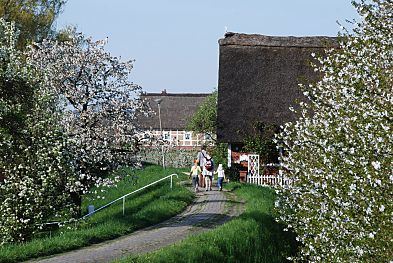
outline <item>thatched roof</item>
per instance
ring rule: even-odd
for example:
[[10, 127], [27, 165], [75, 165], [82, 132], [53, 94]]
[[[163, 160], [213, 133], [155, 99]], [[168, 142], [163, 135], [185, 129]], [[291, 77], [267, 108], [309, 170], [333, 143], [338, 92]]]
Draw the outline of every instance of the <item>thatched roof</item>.
[[139, 117], [139, 123], [143, 129], [159, 129], [158, 105], [157, 100], [160, 99], [160, 104], [162, 128], [164, 130], [185, 130], [188, 121], [196, 111], [206, 97], [211, 94], [199, 93], [167, 93], [165, 90], [161, 93], [143, 93], [141, 97], [151, 108], [155, 112], [149, 117]]
[[220, 51], [219, 60], [218, 109], [218, 123], [217, 136], [219, 142], [242, 142], [245, 135], [252, 135], [254, 131], [253, 127], [256, 122], [280, 125], [288, 121], [294, 120], [296, 116], [289, 110], [289, 106], [297, 106], [296, 101], [305, 99], [297, 84], [307, 81], [314, 81], [319, 78], [309, 65], [312, 60], [311, 53], [323, 53], [327, 45], [334, 46], [336, 39], [329, 37], [283, 37], [227, 33], [225, 38], [219, 40]]

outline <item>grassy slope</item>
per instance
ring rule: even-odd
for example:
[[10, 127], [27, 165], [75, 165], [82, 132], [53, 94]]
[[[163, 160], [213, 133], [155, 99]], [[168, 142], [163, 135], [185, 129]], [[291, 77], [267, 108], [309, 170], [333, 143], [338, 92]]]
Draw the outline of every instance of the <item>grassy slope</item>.
[[239, 217], [209, 232], [191, 237], [175, 245], [169, 246], [158, 251], [137, 257], [129, 257], [117, 262], [225, 262], [258, 262], [262, 263], [286, 262], [286, 257], [296, 254], [297, 244], [295, 240], [295, 236], [291, 233], [283, 231], [283, 226], [274, 221], [273, 214], [273, 207], [275, 196], [274, 191], [268, 188], [242, 184], [231, 184], [230, 187], [236, 194], [246, 201], [246, 211]]
[[135, 172], [138, 178], [136, 185], [134, 181], [126, 180], [118, 184], [118, 188], [111, 188], [108, 192], [101, 194], [106, 197], [105, 200], [94, 200], [84, 201], [84, 208], [90, 203], [94, 204], [96, 208], [113, 200], [125, 194], [166, 176], [173, 173], [179, 174], [179, 178], [174, 177], [173, 191], [169, 191], [169, 179], [164, 181], [135, 195], [127, 197], [125, 204], [125, 216], [123, 216], [121, 201], [97, 213], [90, 218], [75, 226], [74, 224], [61, 228], [58, 232], [51, 233], [51, 237], [37, 238], [29, 242], [22, 244], [7, 245], [0, 247], [0, 262], [17, 262], [31, 258], [50, 255], [78, 248], [106, 240], [115, 238], [125, 234], [130, 233], [138, 229], [160, 222], [181, 212], [193, 200], [193, 194], [185, 188], [176, 184], [185, 176], [180, 176], [182, 169], [166, 169], [164, 172], [161, 167], [153, 166], [148, 166], [143, 170]]

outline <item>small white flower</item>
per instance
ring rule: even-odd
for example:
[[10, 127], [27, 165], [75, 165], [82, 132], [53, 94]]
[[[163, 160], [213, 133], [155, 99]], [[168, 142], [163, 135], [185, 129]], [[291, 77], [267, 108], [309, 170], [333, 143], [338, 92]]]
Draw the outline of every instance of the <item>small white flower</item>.
[[377, 185], [381, 186], [382, 182], [380, 179], [376, 179], [375, 181]]
[[371, 163], [375, 170], [379, 170], [381, 165], [380, 162], [376, 161], [377, 162], [373, 162]]
[[367, 216], [368, 215], [371, 214], [372, 210], [369, 206], [366, 211]]
[[383, 212], [385, 209], [384, 205], [381, 205], [379, 209], [380, 212]]

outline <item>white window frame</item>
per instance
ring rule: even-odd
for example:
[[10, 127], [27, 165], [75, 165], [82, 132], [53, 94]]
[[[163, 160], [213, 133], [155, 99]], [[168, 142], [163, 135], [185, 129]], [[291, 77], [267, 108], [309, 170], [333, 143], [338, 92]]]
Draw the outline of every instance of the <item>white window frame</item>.
[[169, 131], [167, 132], [163, 132], [163, 140], [166, 141], [171, 141], [171, 132]]
[[[192, 139], [192, 132], [185, 132], [184, 135], [184, 140], [187, 141], [191, 141]], [[189, 138], [185, 138], [187, 137], [188, 134], [189, 136]]]

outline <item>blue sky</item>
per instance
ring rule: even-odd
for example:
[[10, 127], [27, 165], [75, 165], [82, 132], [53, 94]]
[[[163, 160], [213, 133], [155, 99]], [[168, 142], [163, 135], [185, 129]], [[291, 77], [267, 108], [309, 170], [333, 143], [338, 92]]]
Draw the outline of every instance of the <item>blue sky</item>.
[[175, 0], [162, 1], [156, 0], [68, 0], [57, 22], [58, 29], [68, 25], [76, 26], [78, 30], [96, 40], [110, 38], [106, 49], [114, 56], [120, 56], [124, 60], [135, 60], [134, 67], [131, 77], [132, 81], [141, 86], [146, 92], [159, 92], [165, 88], [168, 92], [179, 93], [183, 92], [192, 93], [201, 93], [210, 92], [217, 86], [218, 74], [218, 40], [224, 36], [225, 28], [232, 32], [247, 33], [282, 36], [311, 36], [320, 35], [335, 36], [339, 30], [336, 20], [345, 25], [345, 19], [351, 20], [358, 17], [349, 0], [201, 0], [197, 1]]

